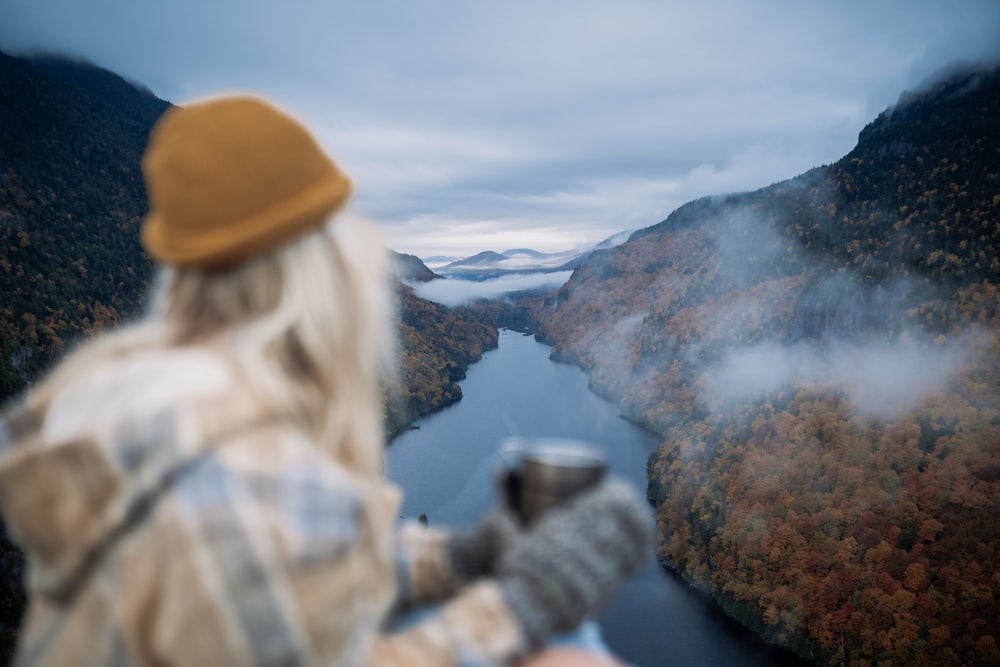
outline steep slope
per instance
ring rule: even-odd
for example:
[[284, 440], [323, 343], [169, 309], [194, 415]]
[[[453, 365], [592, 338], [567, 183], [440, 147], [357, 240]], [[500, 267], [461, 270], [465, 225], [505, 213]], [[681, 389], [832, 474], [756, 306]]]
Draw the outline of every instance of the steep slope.
[[390, 388], [387, 398], [386, 430], [391, 436], [398, 433], [419, 417], [440, 409], [461, 400], [462, 392], [457, 382], [465, 377], [469, 364], [479, 360], [485, 351], [496, 348], [498, 344], [498, 329], [485, 317], [466, 309], [455, 310], [417, 297], [409, 286], [400, 285], [397, 291], [400, 311], [400, 325], [399, 329], [401, 382]]
[[152, 267], [138, 244], [138, 226], [147, 206], [139, 162], [152, 124], [169, 105], [111, 73], [79, 63], [57, 59], [16, 59], [0, 53], [0, 294], [0, 400], [11, 395], [60, 355], [65, 346], [86, 333], [115, 325], [139, 312]]
[[690, 203], [615, 249], [593, 253], [550, 304], [540, 332], [560, 357], [583, 365], [596, 389], [620, 402], [623, 413], [663, 435], [664, 443], [649, 461], [650, 495], [658, 509], [661, 560], [716, 597], [731, 615], [763, 635], [821, 663], [958, 664], [999, 660], [1000, 530], [1000, 291], [1000, 70], [969, 70], [920, 93], [906, 96], [862, 131], [855, 149], [838, 162], [752, 193], [712, 197]]

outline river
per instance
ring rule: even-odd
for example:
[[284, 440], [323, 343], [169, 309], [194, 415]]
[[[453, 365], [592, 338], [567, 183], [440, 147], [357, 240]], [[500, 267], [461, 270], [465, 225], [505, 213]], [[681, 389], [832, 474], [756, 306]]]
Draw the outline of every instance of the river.
[[[620, 418], [617, 407], [589, 391], [586, 375], [579, 368], [550, 361], [548, 347], [523, 334], [501, 330], [498, 347], [472, 366], [462, 384], [463, 400], [416, 423], [419, 428], [400, 434], [388, 449], [387, 468], [389, 477], [405, 491], [402, 513], [409, 519], [425, 513], [432, 525], [469, 525], [486, 512], [496, 500], [493, 481], [504, 460], [498, 449], [503, 439], [510, 436], [564, 437], [588, 440], [602, 446], [609, 458], [612, 472], [631, 481], [644, 492], [646, 459], [657, 443], [656, 436]], [[715, 604], [676, 576], [663, 570], [651, 556], [645, 568], [626, 584], [619, 597], [599, 616], [604, 635], [616, 654], [637, 667], [702, 667], [756, 665], [799, 666], [806, 664], [790, 653], [767, 645], [723, 614]]]

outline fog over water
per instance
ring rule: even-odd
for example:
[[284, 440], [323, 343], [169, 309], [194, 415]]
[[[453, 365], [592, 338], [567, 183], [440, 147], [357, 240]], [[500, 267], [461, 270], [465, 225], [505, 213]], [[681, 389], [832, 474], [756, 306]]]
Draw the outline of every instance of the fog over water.
[[443, 278], [411, 285], [417, 296], [449, 307], [461, 305], [479, 299], [491, 299], [500, 298], [512, 292], [545, 288], [556, 289], [570, 277], [573, 271], [562, 271], [550, 273], [512, 274], [480, 281]]

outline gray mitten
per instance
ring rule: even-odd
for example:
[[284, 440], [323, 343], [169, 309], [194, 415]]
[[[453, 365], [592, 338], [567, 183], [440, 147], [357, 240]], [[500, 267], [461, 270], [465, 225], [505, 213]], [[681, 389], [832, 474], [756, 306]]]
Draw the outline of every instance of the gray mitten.
[[536, 646], [541, 645], [551, 634], [576, 628], [582, 620], [608, 602], [626, 580], [641, 566], [651, 549], [654, 523], [647, 503], [628, 484], [618, 481], [608, 481], [542, 516], [527, 532], [519, 535], [503, 553], [496, 569], [502, 590], [509, 605], [520, 621], [529, 640]]
[[515, 534], [520, 531], [517, 521], [510, 511], [503, 508], [494, 509], [476, 528], [469, 531], [457, 531], [452, 534], [447, 546], [448, 557], [453, 575], [463, 581], [471, 581], [494, 573], [496, 564], [501, 554], [513, 540]]

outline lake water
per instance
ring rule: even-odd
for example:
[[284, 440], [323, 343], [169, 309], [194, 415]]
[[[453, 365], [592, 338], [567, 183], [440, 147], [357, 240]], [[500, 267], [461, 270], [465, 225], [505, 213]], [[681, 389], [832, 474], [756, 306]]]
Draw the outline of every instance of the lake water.
[[[631, 481], [644, 493], [646, 460], [658, 438], [619, 417], [617, 407], [593, 394], [581, 369], [549, 360], [549, 348], [520, 333], [501, 331], [498, 348], [471, 367], [462, 384], [463, 400], [418, 422], [419, 429], [406, 432], [394, 440], [387, 453], [387, 473], [405, 492], [403, 515], [411, 519], [425, 513], [432, 525], [469, 525], [489, 510], [495, 501], [494, 477], [505, 462], [499, 448], [505, 437], [516, 436], [566, 437], [587, 440], [599, 444], [609, 457], [612, 472]], [[712, 602], [672, 574], [663, 570], [651, 555], [646, 567], [630, 581], [600, 619], [605, 638], [617, 654], [637, 667], [739, 666], [754, 665], [800, 666], [806, 664], [788, 652], [768, 646], [727, 617]]]

